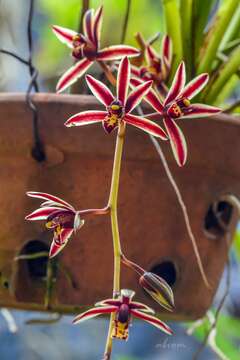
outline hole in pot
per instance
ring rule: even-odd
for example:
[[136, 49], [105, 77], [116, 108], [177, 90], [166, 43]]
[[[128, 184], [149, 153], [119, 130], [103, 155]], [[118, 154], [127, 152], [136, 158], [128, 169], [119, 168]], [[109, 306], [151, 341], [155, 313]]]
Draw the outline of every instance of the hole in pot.
[[173, 262], [168, 260], [169, 261], [164, 261], [152, 267], [150, 271], [155, 274], [163, 278], [171, 287], [176, 283], [177, 275], [177, 271], [174, 263]]
[[1, 284], [3, 288], [8, 289], [9, 289], [9, 282], [4, 276], [1, 271], [0, 273], [0, 284]]
[[[46, 277], [47, 272], [47, 268], [48, 256], [46, 253], [46, 256], [37, 257], [33, 259], [23, 259], [18, 261], [23, 262], [25, 262], [26, 266], [27, 269], [30, 276], [31, 277], [36, 279], [36, 278], [40, 279]], [[31, 240], [25, 245], [21, 251], [20, 255], [31, 255], [44, 252], [48, 253], [49, 249], [47, 245], [43, 242], [39, 240]]]
[[233, 209], [232, 205], [225, 201], [220, 201], [213, 204], [211, 204], [208, 210], [204, 220], [204, 229], [206, 233], [209, 237], [213, 237], [222, 236], [226, 233], [229, 223], [230, 224], [232, 216], [233, 210]]

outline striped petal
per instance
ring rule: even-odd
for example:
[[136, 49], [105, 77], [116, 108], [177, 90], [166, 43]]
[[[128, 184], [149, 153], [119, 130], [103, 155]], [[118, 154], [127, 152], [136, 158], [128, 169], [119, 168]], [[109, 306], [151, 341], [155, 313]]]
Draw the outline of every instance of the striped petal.
[[68, 47], [73, 48], [73, 37], [77, 35], [77, 32], [74, 31], [66, 28], [55, 25], [53, 25], [52, 28], [53, 33], [54, 33], [61, 42], [65, 43]]
[[164, 123], [170, 139], [170, 141], [174, 156], [179, 166], [183, 166], [185, 164], [187, 156], [187, 147], [184, 135], [180, 129], [173, 120], [169, 117], [165, 117], [164, 119]]
[[146, 48], [146, 55], [147, 63], [151, 64], [155, 59], [159, 59], [159, 57], [155, 50], [149, 45]]
[[106, 85], [100, 81], [95, 79], [95, 78], [90, 75], [86, 75], [86, 80], [89, 87], [93, 94], [100, 102], [106, 106], [109, 106], [114, 99], [114, 97], [113, 95]]
[[74, 83], [83, 75], [92, 64], [93, 62], [87, 59], [88, 58], [84, 58], [78, 62], [64, 73], [58, 82], [56, 88], [57, 92], [59, 93], [61, 92]]
[[83, 20], [83, 31], [85, 36], [93, 43], [94, 43], [93, 25], [93, 9], [90, 9], [85, 12]]
[[162, 140], [166, 140], [168, 139], [166, 134], [162, 128], [158, 125], [151, 121], [142, 117], [137, 116], [130, 114], [126, 114], [124, 118], [124, 119], [127, 123], [132, 125], [154, 136], [161, 138]]
[[182, 91], [184, 87], [186, 79], [186, 75], [185, 66], [184, 62], [181, 62], [180, 65], [179, 65], [174, 78], [170, 89], [166, 98], [164, 102], [164, 106], [168, 104], [178, 97], [178, 96]]
[[131, 65], [131, 76], [137, 77], [141, 77], [141, 73], [139, 68], [137, 66]]
[[114, 45], [105, 48], [99, 51], [97, 57], [98, 60], [103, 60], [105, 61], [110, 60], [114, 60], [119, 59], [125, 56], [132, 57], [139, 55], [139, 50], [133, 47], [125, 45]]
[[127, 99], [126, 103], [125, 108], [126, 113], [130, 112], [140, 103], [142, 99], [149, 91], [152, 85], [152, 81], [148, 81], [141, 84], [131, 92]]
[[117, 90], [117, 98], [122, 102], [123, 106], [125, 105], [126, 101], [129, 84], [130, 76], [130, 65], [129, 61], [127, 57], [124, 57], [120, 63], [117, 76], [117, 86], [116, 84]]
[[173, 333], [171, 329], [163, 322], [159, 319], [155, 317], [141, 312], [142, 311], [135, 310], [131, 310], [132, 315], [147, 322], [156, 327], [164, 332], [169, 335], [172, 335]]
[[72, 229], [62, 229], [60, 236], [60, 241], [59, 243], [54, 240], [52, 242], [49, 253], [49, 257], [52, 258], [59, 254], [63, 249], [66, 245], [68, 242], [68, 241], [73, 233], [74, 230]]
[[222, 110], [219, 108], [203, 104], [199, 104], [197, 103], [195, 104], [191, 104], [187, 109], [187, 113], [183, 113], [185, 114], [181, 117], [184, 119], [185, 118], [199, 118], [208, 116], [215, 115], [221, 112]]
[[121, 306], [122, 302], [120, 300], [114, 299], [110, 298], [112, 299], [106, 299], [96, 303], [95, 306], [103, 306], [107, 305], [116, 306], [118, 307]]
[[103, 6], [102, 6], [98, 8], [95, 14], [93, 28], [93, 32], [94, 42], [97, 48], [100, 46], [100, 36], [101, 32], [102, 22]]
[[204, 74], [201, 74], [195, 78], [190, 82], [186, 85], [179, 95], [179, 97], [184, 97], [190, 99], [191, 99], [196, 95], [204, 88], [207, 83], [209, 79], [209, 75], [206, 73], [202, 73]]
[[34, 211], [25, 217], [25, 220], [29, 220], [33, 221], [38, 220], [46, 220], [49, 216], [50, 215], [55, 212], [59, 210], [59, 211], [64, 212], [69, 212], [69, 210], [61, 208], [62, 207], [43, 207], [45, 208], [40, 208]]
[[92, 124], [98, 122], [103, 121], [106, 116], [107, 116], [107, 112], [103, 111], [85, 111], [74, 115], [67, 120], [64, 125], [68, 127], [76, 126], [80, 126]]
[[[147, 102], [158, 112], [161, 114], [163, 111], [163, 106], [160, 100], [157, 95], [153, 89], [150, 89], [148, 93], [146, 95], [144, 99]], [[134, 86], [140, 86], [138, 85], [143, 83], [143, 81], [142, 80], [134, 78], [132, 78], [130, 82], [131, 85]]]
[[75, 211], [73, 207], [70, 208], [72, 209], [68, 208], [70, 207], [62, 204], [60, 204], [58, 203], [53, 201], [47, 200], [49, 201], [46, 201], [41, 204], [40, 205], [41, 209], [43, 207], [61, 207], [61, 209], [71, 210]]
[[60, 204], [65, 206], [69, 209], [75, 211], [75, 210], [72, 205], [71, 205], [65, 201], [56, 196], [51, 195], [51, 194], [40, 192], [31, 192], [33, 191], [25, 193], [30, 197], [37, 198], [53, 202], [57, 204]]
[[168, 35], [164, 35], [162, 41], [162, 58], [165, 64], [168, 68], [170, 68], [172, 57], [172, 43], [170, 37]]
[[[133, 89], [135, 87], [138, 86], [144, 82], [144, 80], [136, 78], [137, 77], [134, 77], [130, 79], [130, 84]], [[131, 65], [131, 71], [133, 67]]]
[[162, 114], [163, 110], [163, 106], [155, 91], [152, 89], [150, 89], [150, 90], [146, 96], [145, 95], [145, 99], [158, 113]]
[[107, 306], [103, 307], [99, 307], [93, 308], [77, 316], [73, 321], [74, 324], [76, 324], [95, 317], [102, 314], [109, 314], [113, 312], [117, 311], [118, 307], [114, 306]]
[[151, 314], [155, 314], [155, 311], [153, 309], [146, 305], [139, 302], [132, 301], [130, 304], [130, 309], [133, 310], [133, 309], [151, 313]]

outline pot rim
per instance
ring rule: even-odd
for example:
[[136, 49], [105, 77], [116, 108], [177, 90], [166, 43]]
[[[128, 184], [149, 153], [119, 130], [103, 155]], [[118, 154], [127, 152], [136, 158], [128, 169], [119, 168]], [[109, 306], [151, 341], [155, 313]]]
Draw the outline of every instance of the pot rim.
[[[48, 92], [49, 93], [42, 92], [36, 93], [32, 95], [32, 99], [38, 103], [53, 103], [71, 104], [75, 105], [77, 104], [81, 105], [84, 102], [94, 105], [98, 108], [104, 107], [99, 102], [93, 95], [73, 94], [60, 94]], [[2, 92], [0, 95], [0, 104], [5, 102], [16, 103], [22, 103], [26, 102], [26, 93], [20, 92]], [[215, 121], [219, 121], [225, 123], [229, 123], [232, 125], [240, 125], [240, 115], [234, 115], [222, 113], [215, 116], [211, 116], [210, 119]], [[184, 119], [184, 118], [180, 120], [186, 121], [192, 118]], [[201, 118], [202, 120], [207, 118]]]

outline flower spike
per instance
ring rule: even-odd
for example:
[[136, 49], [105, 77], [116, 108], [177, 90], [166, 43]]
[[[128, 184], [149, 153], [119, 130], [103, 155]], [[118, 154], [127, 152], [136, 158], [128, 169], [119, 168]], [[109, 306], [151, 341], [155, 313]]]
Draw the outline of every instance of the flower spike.
[[103, 49], [99, 49], [100, 45], [100, 38], [102, 19], [103, 8], [101, 7], [96, 10], [95, 14], [93, 9], [86, 11], [83, 21], [83, 33], [81, 34], [66, 28], [54, 25], [52, 28], [53, 32], [61, 42], [62, 42], [72, 49], [72, 56], [79, 61], [63, 74], [57, 85], [57, 92], [61, 92], [74, 83], [82, 76], [95, 61], [106, 61], [119, 59], [125, 56], [131, 57], [136, 56], [140, 53], [138, 50], [130, 46], [122, 45], [111, 46]]
[[[149, 102], [156, 111], [160, 115], [164, 118], [164, 124], [168, 134], [173, 153], [178, 165], [182, 166], [186, 163], [187, 155], [187, 147], [184, 135], [175, 121], [184, 118], [199, 118], [217, 114], [222, 111], [219, 108], [203, 104], [192, 104], [190, 100], [201, 91], [208, 81], [209, 76], [205, 73], [200, 75], [195, 78], [185, 86], [186, 73], [185, 72], [185, 66], [184, 62], [181, 62], [177, 70], [171, 87], [163, 103], [161, 101], [153, 89], [146, 95], [145, 100]], [[132, 78], [131, 82], [134, 86], [138, 80]]]
[[68, 119], [65, 124], [67, 127], [76, 126], [81, 126], [98, 122], [102, 122], [103, 127], [106, 132], [110, 133], [119, 126], [120, 122], [124, 121], [128, 124], [132, 125], [154, 136], [159, 137], [164, 140], [167, 140], [167, 136], [163, 129], [158, 125], [151, 121], [142, 117], [131, 114], [132, 110], [140, 103], [143, 97], [147, 95], [151, 88], [152, 81], [141, 83], [128, 95], [129, 82], [130, 76], [130, 64], [128, 58], [126, 57], [121, 60], [118, 71], [117, 82], [117, 97], [115, 98], [110, 90], [102, 82], [95, 79], [89, 75], [86, 76], [86, 80], [89, 87], [93, 94], [97, 97], [99, 101], [105, 105], [106, 109], [105, 111], [87, 111], [76, 114]]
[[114, 319], [113, 328], [112, 332], [111, 337], [123, 340], [127, 340], [129, 335], [129, 326], [133, 317], [141, 319], [147, 322], [161, 330], [169, 335], [172, 335], [172, 330], [163, 322], [157, 318], [153, 316], [146, 313], [147, 312], [154, 314], [154, 311], [146, 305], [132, 300], [135, 294], [134, 291], [126, 289], [122, 289], [120, 295], [118, 299], [107, 299], [100, 302], [96, 304], [96, 307], [89, 310], [77, 316], [73, 321], [74, 325], [88, 319], [95, 317], [102, 314], [107, 314], [114, 313]]

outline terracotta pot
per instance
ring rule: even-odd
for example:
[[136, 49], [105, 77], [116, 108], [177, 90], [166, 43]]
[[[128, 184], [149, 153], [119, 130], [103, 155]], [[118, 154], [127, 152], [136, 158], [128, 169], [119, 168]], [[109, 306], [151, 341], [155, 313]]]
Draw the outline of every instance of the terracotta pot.
[[[178, 168], [172, 155], [169, 144], [162, 142], [162, 146], [186, 203], [205, 269], [212, 287], [209, 291], [202, 281], [180, 208], [158, 156], [147, 134], [128, 126], [123, 159], [119, 199], [119, 223], [124, 253], [131, 259], [149, 270], [154, 268], [172, 284], [175, 295], [176, 311], [167, 318], [190, 319], [201, 317], [210, 306], [221, 276], [227, 256], [226, 234], [217, 222], [210, 206], [221, 196], [230, 192], [240, 196], [240, 169], [239, 165], [240, 143], [240, 119], [222, 115], [214, 118], [181, 121], [181, 126], [187, 138], [189, 153], [187, 165], [183, 168]], [[41, 135], [47, 150], [47, 160], [39, 163], [31, 157], [32, 137], [32, 126], [31, 113], [25, 103], [25, 96], [21, 94], [0, 94], [0, 154], [1, 158], [0, 197], [1, 201], [0, 266], [2, 285], [0, 292], [0, 305], [12, 307], [44, 309], [43, 301], [46, 291], [45, 281], [47, 258], [14, 261], [15, 255], [47, 250], [52, 235], [45, 230], [42, 223], [24, 221], [25, 215], [39, 206], [39, 202], [28, 198], [24, 193], [30, 190], [47, 192], [60, 196], [80, 209], [105, 206], [108, 198], [115, 140], [115, 134], [107, 136], [99, 125], [67, 129], [62, 125], [70, 115], [83, 110], [100, 108], [98, 103], [90, 96], [43, 94], [36, 95], [34, 99], [39, 110]], [[99, 300], [111, 296], [113, 260], [110, 220], [107, 216], [90, 218], [53, 264], [53, 290], [49, 309], [70, 312], [93, 304]], [[157, 311], [161, 311], [138, 286], [136, 274], [127, 269], [123, 269], [122, 287], [137, 290], [136, 299], [154, 306]], [[231, 238], [237, 221], [229, 204], [219, 203], [223, 221], [229, 225], [229, 233]]]

